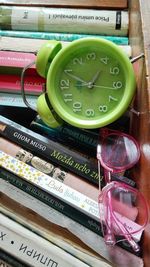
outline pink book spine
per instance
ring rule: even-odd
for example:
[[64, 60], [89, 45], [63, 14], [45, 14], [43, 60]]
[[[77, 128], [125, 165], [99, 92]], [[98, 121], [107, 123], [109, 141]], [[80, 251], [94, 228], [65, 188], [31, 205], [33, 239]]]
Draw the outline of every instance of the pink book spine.
[[[19, 75], [1, 74], [0, 75], [0, 92], [18, 93], [21, 93], [21, 82], [20, 77]], [[41, 94], [45, 81], [45, 79], [41, 77], [37, 74], [38, 75], [33, 75], [31, 76], [29, 75], [25, 77], [24, 84], [25, 93], [28, 94]]]
[[[36, 60], [36, 55], [32, 53], [19, 52], [7, 51], [0, 51], [0, 66], [11, 67], [15, 67], [22, 68], [34, 61]], [[35, 64], [30, 68], [35, 69]]]

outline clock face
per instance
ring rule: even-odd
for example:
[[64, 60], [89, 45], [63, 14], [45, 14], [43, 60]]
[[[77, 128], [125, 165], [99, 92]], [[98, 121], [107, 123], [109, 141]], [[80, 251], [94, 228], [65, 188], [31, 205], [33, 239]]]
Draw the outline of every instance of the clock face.
[[134, 74], [131, 63], [125, 54], [117, 46], [106, 40], [90, 39], [81, 39], [70, 44], [70, 45], [59, 52], [54, 59], [49, 69], [47, 79], [47, 86], [48, 96], [53, 107], [56, 112], [62, 119], [75, 126], [83, 128], [96, 128], [107, 125], [117, 119], [124, 113], [132, 99], [135, 89], [135, 83]]

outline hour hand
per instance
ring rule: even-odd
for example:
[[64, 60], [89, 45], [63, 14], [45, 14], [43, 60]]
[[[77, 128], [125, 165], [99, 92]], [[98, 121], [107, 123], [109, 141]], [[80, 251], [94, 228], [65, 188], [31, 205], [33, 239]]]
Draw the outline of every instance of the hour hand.
[[91, 81], [88, 82], [88, 87], [91, 88], [94, 86], [94, 82], [95, 83], [99, 76], [102, 71], [100, 69], [99, 72], [98, 70], [94, 76]]
[[72, 70], [64, 70], [65, 73], [70, 77], [76, 80], [86, 84], [87, 82], [82, 79], [81, 78], [77, 76], [72, 73]]

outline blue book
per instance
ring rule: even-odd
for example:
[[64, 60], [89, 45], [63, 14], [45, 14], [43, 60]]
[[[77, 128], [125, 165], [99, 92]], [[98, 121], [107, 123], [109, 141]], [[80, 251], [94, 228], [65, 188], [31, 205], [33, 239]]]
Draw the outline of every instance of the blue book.
[[0, 30], [0, 36], [11, 37], [27, 38], [40, 39], [50, 40], [67, 41], [71, 41], [76, 40], [82, 38], [90, 37], [106, 39], [115, 43], [119, 45], [127, 45], [129, 44], [129, 40], [128, 37], [114, 36], [108, 36], [93, 34], [86, 34], [68, 33], [62, 33], [56, 32], [58, 33], [50, 32], [42, 32], [24, 31], [5, 30]]

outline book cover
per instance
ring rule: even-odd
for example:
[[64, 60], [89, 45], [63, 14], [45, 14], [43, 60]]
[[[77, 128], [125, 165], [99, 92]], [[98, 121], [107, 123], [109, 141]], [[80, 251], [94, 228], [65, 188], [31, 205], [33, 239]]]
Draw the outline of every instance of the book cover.
[[[133, 267], [142, 266], [142, 258], [139, 257], [118, 246], [114, 246], [111, 255], [103, 239], [100, 235], [96, 234], [92, 231], [73, 220], [53, 209], [37, 199], [38, 198], [34, 198], [23, 191], [3, 180], [1, 180], [1, 199], [3, 204], [10, 207], [10, 205], [13, 206], [15, 211], [27, 213], [34, 221], [38, 221], [42, 219], [43, 225], [47, 225], [48, 230], [52, 222], [53, 223], [63, 229], [63, 232], [67, 228], [68, 231], [80, 239], [93, 250], [101, 256], [102, 256], [114, 265], [119, 266], [120, 262], [122, 262], [122, 267], [127, 267], [131, 265]], [[14, 201], [16, 202], [15, 206], [13, 205]], [[91, 223], [91, 227], [95, 225]], [[52, 227], [51, 229], [56, 229]], [[17, 209], [16, 207], [20, 207]], [[126, 245], [127, 248], [127, 242]]]
[[113, 0], [113, 2], [110, 0], [91, 0], [75, 0], [77, 1], [69, 0], [71, 1], [65, 0], [43, 0], [42, 2], [39, 0], [22, 0], [21, 2], [17, 0], [1, 0], [1, 4], [13, 5], [17, 5], [40, 6], [62, 7], [73, 7], [92, 8], [105, 8], [110, 9], [114, 8], [123, 9], [128, 7], [128, 5], [127, 0]]
[[129, 22], [128, 11], [108, 10], [87, 9], [71, 8], [59, 8], [37, 7], [9, 6], [1, 5], [1, 29], [10, 30], [42, 31], [45, 32], [49, 31], [52, 32], [57, 32], [80, 33], [97, 34], [108, 35], [127, 36], [128, 34]]
[[[110, 36], [95, 34], [89, 34], [81, 33], [83, 34], [60, 32], [53, 32], [49, 31], [49, 32], [24, 31], [18, 30], [20, 31], [10, 30], [0, 30], [0, 36], [7, 37], [8, 37], [27, 38], [36, 40], [37, 39], [51, 40], [64, 41], [71, 41], [76, 40], [82, 38], [90, 38], [88, 37], [100, 38], [104, 39], [109, 40], [119, 45], [128, 45], [129, 43], [129, 39], [126, 35], [126, 37], [122, 36]], [[1, 45], [4, 50], [5, 48], [6, 46], [7, 48], [8, 43], [7, 39], [1, 37]]]
[[0, 215], [1, 225], [0, 224], [1, 232], [1, 246], [3, 250], [19, 259], [24, 263], [25, 262], [31, 266], [35, 266], [40, 267], [44, 265], [47, 266], [51, 266], [56, 267], [60, 266], [65, 267], [70, 267], [70, 266], [74, 267], [76, 266], [87, 267], [90, 265], [83, 262], [76, 257], [68, 253], [59, 247], [53, 244], [52, 242], [48, 241], [35, 233], [26, 228], [22, 225], [1, 213]]

